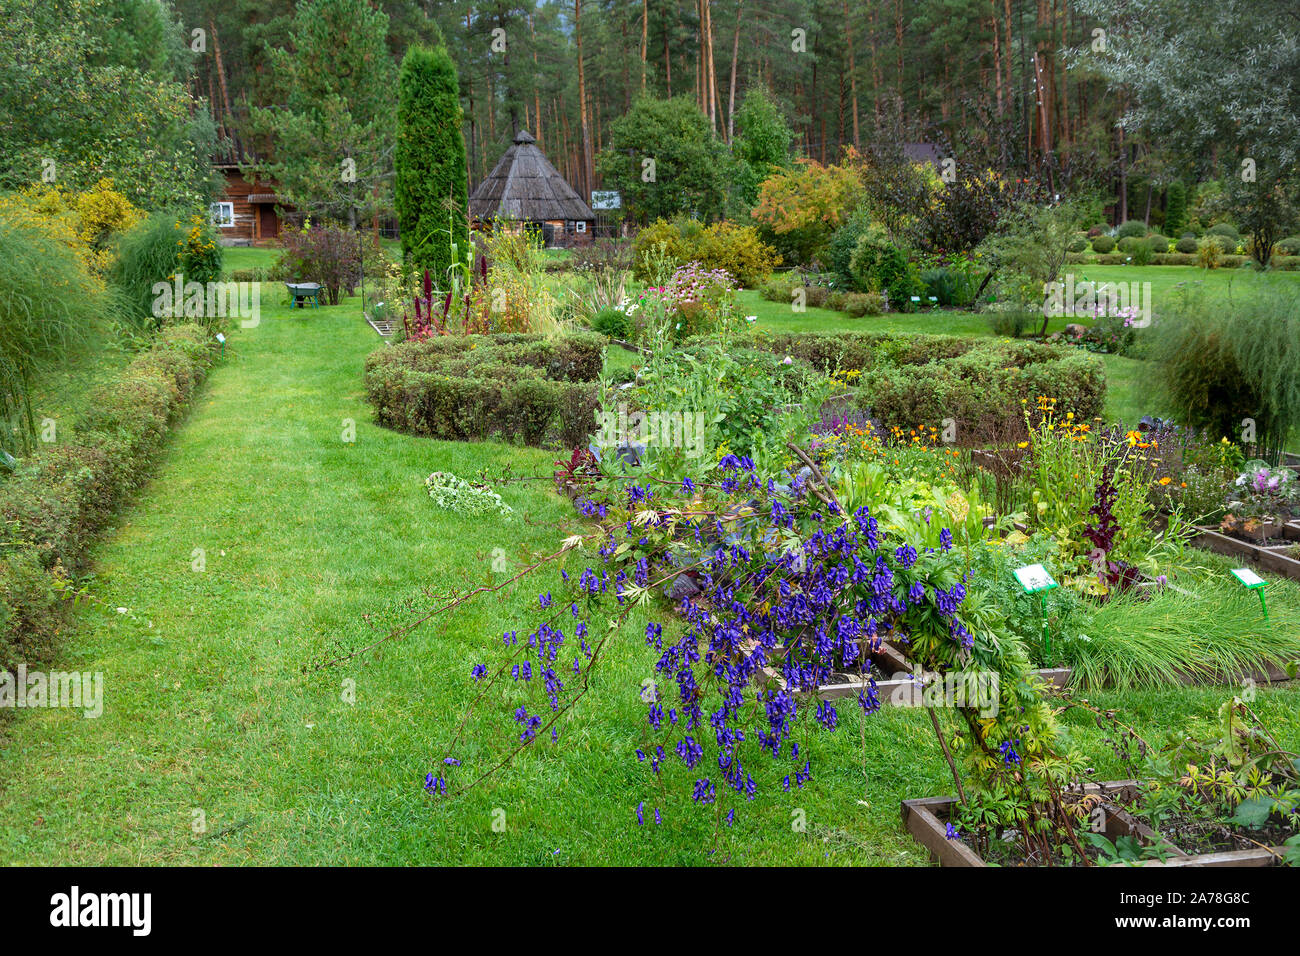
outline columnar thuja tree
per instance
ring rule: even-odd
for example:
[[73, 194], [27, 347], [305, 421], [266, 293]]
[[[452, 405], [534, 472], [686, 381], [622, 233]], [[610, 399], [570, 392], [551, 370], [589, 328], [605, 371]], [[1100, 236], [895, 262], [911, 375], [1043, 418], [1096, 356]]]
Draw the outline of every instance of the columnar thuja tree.
[[446, 287], [452, 265], [464, 261], [468, 242], [466, 150], [461, 130], [462, 118], [455, 65], [444, 46], [433, 49], [412, 46], [404, 57], [400, 72], [395, 174], [395, 203], [400, 223], [403, 252], [409, 262], [429, 271], [438, 287]]

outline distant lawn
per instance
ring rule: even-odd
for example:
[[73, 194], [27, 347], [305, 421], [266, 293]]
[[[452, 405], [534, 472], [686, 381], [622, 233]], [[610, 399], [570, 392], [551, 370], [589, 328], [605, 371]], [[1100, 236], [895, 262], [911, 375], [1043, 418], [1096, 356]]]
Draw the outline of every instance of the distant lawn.
[[237, 270], [258, 269], [270, 268], [279, 257], [281, 249], [273, 247], [241, 247], [234, 246], [223, 248], [223, 273], [227, 275]]

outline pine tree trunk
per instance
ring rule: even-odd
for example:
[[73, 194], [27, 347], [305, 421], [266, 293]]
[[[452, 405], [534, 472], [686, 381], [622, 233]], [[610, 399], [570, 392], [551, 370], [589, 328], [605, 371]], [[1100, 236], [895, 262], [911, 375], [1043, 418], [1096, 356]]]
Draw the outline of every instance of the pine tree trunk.
[[852, 23], [848, 7], [848, 0], [842, 0], [842, 6], [845, 25], [848, 54], [848, 63], [851, 97], [852, 123], [852, 141], [855, 148], [860, 147], [859, 112], [854, 46]]
[[574, 0], [576, 45], [577, 51], [579, 111], [582, 155], [581, 164], [582, 175], [580, 192], [585, 202], [589, 200], [592, 171], [591, 141], [587, 107], [583, 53], [581, 19], [581, 0]]
[[727, 141], [732, 142], [734, 138], [734, 119], [739, 42], [740, 27], [742, 19], [744, 0], [737, 0], [736, 21], [733, 36], [733, 51], [730, 74], [727, 131]]

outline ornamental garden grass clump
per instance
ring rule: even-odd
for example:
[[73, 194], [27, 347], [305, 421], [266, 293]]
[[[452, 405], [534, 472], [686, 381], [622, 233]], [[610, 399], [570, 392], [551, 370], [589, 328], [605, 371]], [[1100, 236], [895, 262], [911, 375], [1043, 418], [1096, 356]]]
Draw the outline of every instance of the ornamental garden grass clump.
[[503, 334], [478, 336], [435, 336], [380, 349], [367, 358], [365, 380], [368, 400], [375, 409], [378, 423], [402, 431], [443, 439], [469, 441], [498, 437], [536, 446], [553, 439], [566, 447], [584, 444], [593, 427], [604, 348], [604, 337], [588, 332], [550, 338], [536, 333]]

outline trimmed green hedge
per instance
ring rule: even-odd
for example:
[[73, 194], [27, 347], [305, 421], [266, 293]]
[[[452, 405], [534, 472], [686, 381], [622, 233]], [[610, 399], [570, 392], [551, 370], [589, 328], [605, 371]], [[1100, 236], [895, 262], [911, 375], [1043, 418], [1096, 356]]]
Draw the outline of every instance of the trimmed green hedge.
[[1026, 404], [1032, 412], [1039, 395], [1055, 398], [1057, 415], [1073, 412], [1077, 420], [1088, 421], [1103, 414], [1106, 387], [1104, 365], [1094, 356], [1070, 348], [1028, 341], [1003, 341], [957, 336], [868, 332], [759, 334], [743, 337], [736, 345], [792, 356], [825, 370], [858, 369], [861, 373], [853, 383], [860, 404], [886, 427], [912, 428], [923, 425], [940, 427], [945, 418], [956, 422], [959, 444], [983, 442], [1021, 427]]
[[594, 429], [594, 414], [598, 404], [598, 379], [603, 364], [605, 337], [590, 333], [578, 333], [549, 339], [539, 334], [511, 334], [435, 337], [419, 342], [408, 342], [376, 351], [367, 358], [365, 380], [368, 400], [375, 409], [377, 423], [396, 430], [448, 440], [477, 441], [498, 437], [540, 447], [549, 437], [568, 447], [583, 446]]
[[170, 427], [183, 412], [217, 354], [211, 333], [193, 324], [164, 329], [155, 345], [135, 358], [114, 382], [100, 387], [89, 397], [88, 408], [75, 420], [71, 442], [48, 446], [20, 462], [13, 474], [0, 483], [0, 519], [5, 523], [5, 536], [0, 542], [0, 669], [13, 670], [19, 664], [49, 661], [62, 623], [63, 590], [70, 578], [85, 569], [91, 544], [123, 501], [143, 484]]

